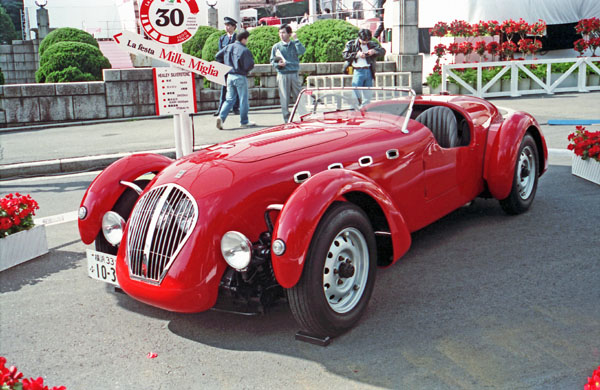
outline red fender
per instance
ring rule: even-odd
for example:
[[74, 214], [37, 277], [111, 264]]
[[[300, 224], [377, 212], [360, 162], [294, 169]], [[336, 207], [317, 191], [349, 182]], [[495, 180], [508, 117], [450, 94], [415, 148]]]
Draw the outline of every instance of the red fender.
[[523, 112], [515, 112], [505, 119], [500, 128], [495, 129], [491, 128], [488, 134], [485, 157], [484, 168], [484, 177], [487, 182], [489, 191], [493, 197], [500, 200], [508, 197], [512, 187], [514, 176], [514, 170], [521, 141], [527, 131], [531, 130], [533, 136], [538, 146], [539, 162], [542, 168], [539, 173], [540, 175], [547, 170], [548, 164], [548, 153], [546, 143], [541, 131], [540, 126], [534, 118], [528, 114]]
[[120, 184], [120, 181], [132, 181], [146, 173], [160, 171], [173, 162], [170, 158], [161, 155], [149, 153], [131, 155], [118, 160], [113, 163], [100, 173], [91, 184], [84, 195], [80, 206], [86, 208], [87, 212], [86, 217], [78, 220], [78, 225], [81, 238], [85, 244], [91, 244], [95, 239], [101, 228], [102, 217], [108, 211], [112, 209], [114, 205], [127, 187]]
[[402, 216], [393, 203], [389, 195], [380, 188], [377, 184], [367, 177], [359, 173], [342, 169], [335, 169], [318, 173], [298, 187], [286, 202], [278, 218], [274, 229], [273, 240], [280, 239], [286, 243], [286, 249], [283, 255], [279, 256], [272, 253], [272, 260], [275, 276], [280, 285], [287, 289], [293, 287], [300, 279], [308, 249], [318, 224], [325, 212], [333, 202], [342, 198], [344, 194], [352, 192], [361, 192], [367, 194], [377, 202], [386, 216], [392, 237], [394, 260], [399, 258], [410, 248], [411, 238], [410, 233]]

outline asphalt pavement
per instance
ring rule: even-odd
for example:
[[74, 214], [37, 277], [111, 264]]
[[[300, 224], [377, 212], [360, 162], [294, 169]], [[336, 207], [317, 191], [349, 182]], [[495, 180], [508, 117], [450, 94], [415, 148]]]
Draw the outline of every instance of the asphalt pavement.
[[[81, 123], [0, 129], [0, 180], [22, 177], [40, 176], [97, 170], [126, 155], [138, 152], [155, 152], [175, 157], [173, 118], [147, 118]], [[534, 115], [542, 127], [550, 152], [550, 163], [554, 165], [570, 165], [571, 155], [566, 149], [568, 134], [574, 131], [575, 125], [551, 126], [547, 122], [552, 119], [600, 119], [600, 92], [593, 92], [490, 99], [497, 106], [511, 110], [523, 110]], [[216, 119], [211, 113], [194, 114], [194, 149], [244, 135], [260, 129], [283, 123], [279, 108], [260, 108], [249, 111], [250, 120], [258, 124], [253, 128], [242, 128], [239, 124], [239, 116], [231, 115], [227, 118], [224, 130], [218, 130], [215, 125]]]

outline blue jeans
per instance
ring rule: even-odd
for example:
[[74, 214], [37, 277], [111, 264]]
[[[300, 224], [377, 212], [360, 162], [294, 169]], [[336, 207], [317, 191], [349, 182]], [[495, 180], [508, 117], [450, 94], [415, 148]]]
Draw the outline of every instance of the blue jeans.
[[233, 74], [228, 74], [227, 79], [227, 92], [226, 99], [220, 110], [219, 116], [224, 123], [225, 120], [237, 100], [239, 100], [240, 108], [240, 124], [244, 125], [249, 123], [248, 114], [249, 109], [248, 94], [248, 87], [247, 78], [245, 75]]
[[[357, 69], [355, 68], [353, 73], [352, 86], [355, 87], [373, 87], [373, 76], [370, 68]], [[354, 92], [358, 100], [360, 105], [364, 105], [369, 103], [371, 99], [371, 91], [354, 90]]]

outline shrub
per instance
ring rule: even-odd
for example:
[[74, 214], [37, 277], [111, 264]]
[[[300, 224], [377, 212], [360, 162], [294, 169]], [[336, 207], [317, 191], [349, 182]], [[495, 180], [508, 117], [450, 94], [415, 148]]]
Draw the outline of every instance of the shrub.
[[202, 56], [202, 51], [206, 41], [209, 36], [213, 33], [219, 31], [213, 27], [209, 26], [200, 26], [192, 38], [190, 39], [182, 45], [183, 52], [199, 58], [203, 57]]
[[[102, 80], [102, 69], [111, 68], [111, 65], [107, 58], [103, 56], [99, 49], [94, 46], [85, 43], [75, 42], [58, 42], [49, 47], [40, 59], [40, 67], [36, 73], [36, 82], [52, 82], [47, 78], [52, 74], [51, 80], [62, 79], [66, 81], [79, 81], [77, 80], [65, 80], [67, 76], [71, 75], [79, 79], [83, 78], [86, 80]], [[71, 67], [77, 68], [83, 76], [69, 68]], [[52, 73], [59, 72], [55, 74]]]
[[298, 37], [306, 48], [306, 52], [301, 58], [301, 62], [305, 63], [310, 62], [343, 62], [342, 53], [348, 40], [357, 39], [358, 28], [343, 20], [333, 19], [318, 20], [314, 23], [301, 27], [297, 32]]
[[219, 30], [212, 33], [206, 40], [203, 47], [202, 52], [202, 59], [206, 61], [215, 61], [215, 56], [218, 51], [218, 40], [222, 35], [226, 34], [226, 30]]
[[437, 88], [441, 83], [441, 75], [438, 73], [434, 72], [427, 76], [426, 81], [427, 85], [431, 88]]
[[271, 50], [274, 44], [276, 44], [280, 40], [277, 27], [273, 26], [261, 26], [252, 30], [247, 42], [247, 46], [254, 58], [255, 64], [267, 64], [270, 60]]
[[76, 29], [77, 28], [64, 27], [55, 30], [51, 32], [44, 38], [40, 44], [39, 49], [39, 56], [41, 57], [48, 48], [54, 44], [58, 42], [77, 42], [86, 43], [96, 47], [97, 48], [99, 47], [98, 43], [92, 35], [82, 30]]
[[0, 44], [4, 43], [11, 44], [13, 39], [16, 37], [16, 32], [15, 27], [9, 15], [1, 4], [0, 6]]
[[58, 71], [55, 71], [47, 75], [46, 82], [51, 83], [69, 82], [90, 81], [96, 81], [96, 77], [89, 73], [83, 73], [78, 67], [70, 66], [66, 68]]
[[0, 69], [0, 85], [1, 85], [5, 84], [5, 80], [1, 67]]

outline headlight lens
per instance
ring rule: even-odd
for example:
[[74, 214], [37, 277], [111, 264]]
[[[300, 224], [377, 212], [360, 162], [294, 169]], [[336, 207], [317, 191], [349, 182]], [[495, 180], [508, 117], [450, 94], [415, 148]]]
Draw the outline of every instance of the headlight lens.
[[117, 212], [110, 211], [103, 215], [102, 224], [102, 231], [106, 239], [111, 245], [116, 246], [120, 244], [123, 234], [125, 226], [125, 221]]
[[248, 238], [242, 234], [236, 231], [229, 231], [222, 236], [221, 243], [221, 251], [224, 258], [231, 267], [237, 270], [244, 270], [250, 263], [252, 252], [252, 244]]

